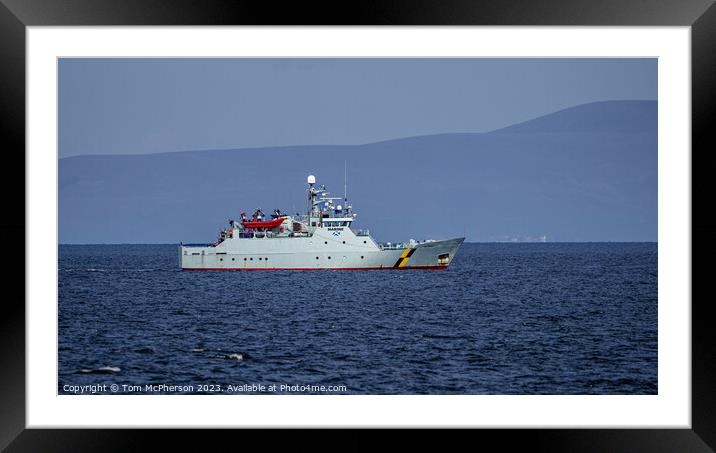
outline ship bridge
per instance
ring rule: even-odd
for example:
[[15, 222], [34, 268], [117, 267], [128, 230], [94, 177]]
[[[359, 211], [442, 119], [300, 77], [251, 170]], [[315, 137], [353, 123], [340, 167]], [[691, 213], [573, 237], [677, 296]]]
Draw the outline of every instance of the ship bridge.
[[352, 218], [332, 218], [328, 219], [324, 218], [322, 222], [324, 227], [346, 227], [350, 226], [350, 225], [353, 220]]

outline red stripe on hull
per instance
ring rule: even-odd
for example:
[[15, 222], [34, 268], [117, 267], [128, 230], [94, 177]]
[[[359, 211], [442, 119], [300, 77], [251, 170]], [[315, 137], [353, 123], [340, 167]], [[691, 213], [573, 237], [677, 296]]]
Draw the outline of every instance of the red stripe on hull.
[[406, 270], [410, 269], [429, 270], [441, 270], [449, 268], [445, 265], [439, 266], [415, 266], [393, 267], [374, 267], [352, 268], [182, 268], [182, 270], [196, 271], [207, 270], [212, 271], [216, 270], [237, 271], [278, 271], [282, 270], [301, 271], [311, 271], [334, 270]]

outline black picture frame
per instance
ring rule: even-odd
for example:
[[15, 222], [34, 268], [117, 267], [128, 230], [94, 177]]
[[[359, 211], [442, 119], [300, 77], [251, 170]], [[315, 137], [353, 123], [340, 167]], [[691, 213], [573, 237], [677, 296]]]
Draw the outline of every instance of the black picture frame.
[[[692, 35], [692, 241], [699, 245], [692, 254], [692, 289], [703, 287], [706, 268], [693, 266], [699, 257], [705, 260], [715, 246], [706, 238], [716, 232], [716, 224], [705, 215], [693, 215], [693, 205], [710, 197], [704, 175], [714, 175], [714, 135], [710, 122], [716, 101], [716, 8], [711, 0], [644, 0], [638, 1], [602, 0], [480, 1], [396, 0], [389, 2], [288, 2], [279, 6], [270, 2], [165, 0], [0, 0], [0, 125], [6, 174], [0, 180], [4, 201], [0, 230], [5, 240], [3, 246], [8, 256], [24, 256], [19, 238], [25, 238], [25, 200], [12, 196], [24, 185], [25, 151], [25, 34], [27, 26], [130, 25], [454, 25], [691, 26]], [[16, 294], [6, 290], [25, 281], [25, 267], [16, 260], [3, 271], [6, 291], [0, 318], [0, 363], [0, 447], [12, 451], [123, 451], [140, 449], [144, 442], [173, 438], [187, 447], [196, 446], [205, 450], [210, 443], [228, 440], [237, 445], [235, 432], [201, 430], [199, 440], [186, 430], [56, 430], [25, 429], [25, 311], [24, 284]], [[528, 445], [530, 449], [556, 451], [709, 451], [716, 449], [716, 365], [716, 349], [708, 310], [709, 298], [691, 296], [692, 318], [692, 429], [601, 429], [501, 430], [462, 430], [459, 438], [476, 437], [479, 443], [497, 441], [501, 446]], [[373, 445], [366, 431], [333, 430], [332, 434], [341, 440], [330, 447], [344, 449]], [[321, 447], [304, 432], [293, 431], [285, 436], [271, 436], [271, 442]], [[431, 442], [426, 433], [412, 431], [407, 437], [426, 446]], [[255, 435], [265, 442], [266, 432]], [[702, 284], [694, 284], [697, 275]]]

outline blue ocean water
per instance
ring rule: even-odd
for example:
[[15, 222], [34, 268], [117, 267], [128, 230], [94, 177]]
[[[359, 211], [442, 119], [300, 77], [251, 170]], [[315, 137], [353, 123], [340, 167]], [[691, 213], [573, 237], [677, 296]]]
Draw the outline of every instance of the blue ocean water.
[[465, 244], [461, 247], [448, 271], [272, 271], [266, 272], [180, 271], [177, 245], [61, 245], [59, 251], [59, 394], [76, 393], [81, 386], [100, 385], [92, 391], [111, 394], [110, 385], [118, 385], [118, 393], [271, 393], [273, 383], [277, 393], [414, 394], [657, 394], [657, 243], [506, 243]]

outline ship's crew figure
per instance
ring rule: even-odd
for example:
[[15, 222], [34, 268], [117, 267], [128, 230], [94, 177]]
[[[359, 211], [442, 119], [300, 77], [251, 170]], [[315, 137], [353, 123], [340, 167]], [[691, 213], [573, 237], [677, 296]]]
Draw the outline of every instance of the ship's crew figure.
[[246, 214], [243, 210], [241, 213], [241, 218], [242, 222], [246, 222], [247, 220]]
[[257, 208], [256, 212], [254, 214], [254, 219], [258, 220], [256, 221], [261, 221], [264, 215], [264, 214], [261, 209], [262, 208]]

